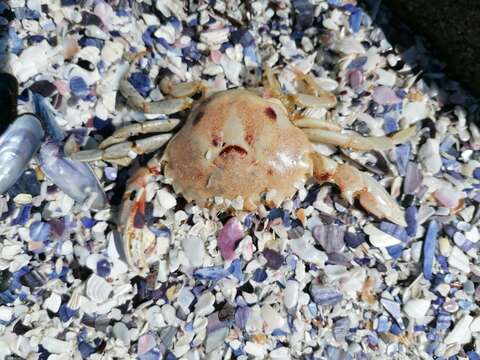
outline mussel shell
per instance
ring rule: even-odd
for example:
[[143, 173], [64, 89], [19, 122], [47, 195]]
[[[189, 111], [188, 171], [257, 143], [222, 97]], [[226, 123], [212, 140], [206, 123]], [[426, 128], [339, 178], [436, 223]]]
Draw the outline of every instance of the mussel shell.
[[95, 210], [102, 210], [108, 206], [108, 201], [101, 185], [97, 177], [88, 164], [70, 159], [64, 156], [63, 151], [59, 144], [54, 141], [46, 141], [41, 146], [38, 155], [40, 162], [40, 166], [44, 174], [59, 188], [66, 194], [77, 202], [83, 203], [91, 196], [95, 195], [94, 200], [90, 207]]
[[11, 126], [0, 136], [0, 194], [2, 194], [15, 184], [20, 177], [33, 156], [39, 147], [44, 134], [40, 121], [32, 114], [23, 114], [15, 120]]

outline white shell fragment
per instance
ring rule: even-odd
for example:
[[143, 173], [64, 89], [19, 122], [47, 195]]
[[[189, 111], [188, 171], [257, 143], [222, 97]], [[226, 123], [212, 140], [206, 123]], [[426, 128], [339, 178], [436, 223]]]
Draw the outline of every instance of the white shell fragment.
[[93, 273], [87, 281], [86, 286], [86, 295], [93, 301], [97, 303], [101, 303], [107, 300], [111, 294], [113, 290], [112, 286], [104, 279], [94, 274]]
[[317, 249], [304, 238], [299, 238], [291, 241], [290, 244], [292, 251], [300, 257], [303, 261], [313, 263], [320, 266], [324, 265], [327, 258], [325, 253]]
[[442, 164], [441, 156], [440, 155], [439, 144], [438, 140], [434, 139], [427, 139], [425, 143], [421, 146], [418, 153], [418, 157], [423, 167], [427, 173], [431, 174], [435, 174], [440, 171]]
[[380, 248], [397, 245], [402, 241], [376, 228], [373, 224], [368, 224], [364, 229], [365, 233], [369, 235], [370, 241], [373, 245]]
[[451, 331], [446, 337], [444, 341], [447, 345], [455, 343], [460, 344], [464, 344], [469, 342], [471, 338], [471, 334], [470, 325], [474, 318], [468, 315], [465, 315], [457, 322], [455, 326]]
[[409, 317], [416, 319], [420, 319], [425, 316], [430, 306], [430, 301], [425, 299], [411, 299], [404, 305], [403, 310]]
[[284, 304], [287, 309], [289, 309], [294, 308], [297, 304], [299, 296], [299, 284], [297, 281], [293, 280], [288, 280], [285, 287], [284, 294]]
[[450, 253], [448, 257], [448, 262], [450, 266], [461, 271], [465, 273], [469, 273], [470, 271], [469, 259], [468, 259], [467, 255], [456, 246], [454, 246]]
[[407, 104], [404, 108], [402, 115], [407, 121], [410, 124], [416, 123], [418, 121], [428, 116], [428, 109], [425, 103], [421, 102], [412, 102]]

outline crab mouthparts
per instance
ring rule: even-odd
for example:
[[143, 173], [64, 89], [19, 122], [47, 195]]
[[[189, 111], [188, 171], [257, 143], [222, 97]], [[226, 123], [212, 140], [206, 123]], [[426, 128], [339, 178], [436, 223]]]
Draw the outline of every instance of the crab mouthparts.
[[235, 145], [229, 145], [222, 149], [222, 150], [219, 155], [219, 156], [224, 157], [229, 156], [227, 155], [237, 153], [242, 158], [246, 156], [248, 152], [243, 148], [241, 146]]

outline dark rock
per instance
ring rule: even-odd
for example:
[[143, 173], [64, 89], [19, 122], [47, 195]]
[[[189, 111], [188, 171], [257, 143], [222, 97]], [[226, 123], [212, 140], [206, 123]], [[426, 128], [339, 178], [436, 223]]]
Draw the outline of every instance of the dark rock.
[[467, 0], [452, 1], [448, 0], [386, 0], [382, 2], [389, 7], [397, 17], [417, 34], [424, 36], [430, 44], [435, 56], [447, 63], [446, 73], [453, 79], [460, 82], [476, 96], [480, 96], [480, 65], [478, 61], [480, 54], [480, 8], [480, 2]]

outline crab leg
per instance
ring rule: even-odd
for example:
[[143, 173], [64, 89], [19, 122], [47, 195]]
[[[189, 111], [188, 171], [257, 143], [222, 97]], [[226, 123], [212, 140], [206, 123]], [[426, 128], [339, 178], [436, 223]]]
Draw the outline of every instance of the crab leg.
[[[188, 97], [181, 97], [181, 95], [176, 98], [163, 100], [152, 102], [145, 101], [143, 97], [128, 80], [127, 77], [135, 66], [137, 60], [147, 53], [144, 51], [135, 55], [131, 61], [129, 69], [122, 80], [120, 81], [119, 90], [126, 99], [128, 105], [138, 111], [150, 114], [164, 114], [168, 115], [176, 113], [189, 108], [192, 106], [193, 100]], [[188, 89], [188, 84], [184, 84], [180, 89]], [[192, 88], [197, 88], [199, 85], [190, 83]], [[173, 86], [172, 89], [176, 89]]]
[[319, 107], [324, 108], [333, 108], [336, 104], [336, 98], [334, 94], [324, 92], [320, 95], [313, 95], [298, 93], [300, 94], [293, 94], [287, 95], [291, 102], [300, 107], [313, 108]]
[[318, 129], [335, 132], [340, 132], [342, 129], [342, 127], [332, 121], [322, 120], [312, 117], [301, 117], [303, 118], [293, 119], [294, 124], [298, 127], [305, 129], [305, 128]]
[[103, 160], [124, 166], [128, 166], [136, 156], [141, 154], [150, 153], [160, 148], [167, 143], [169, 139], [173, 136], [171, 133], [166, 133], [153, 136], [143, 139], [132, 141], [125, 141], [113, 145], [105, 149], [86, 150], [71, 154], [71, 159], [82, 161], [90, 161]]
[[313, 153], [312, 158], [313, 158], [314, 176], [319, 182], [330, 182], [334, 183], [339, 187], [343, 197], [351, 204], [357, 198], [362, 206], [371, 213], [380, 218], [385, 218], [401, 226], [406, 226], [405, 218], [403, 211], [396, 202], [380, 184], [367, 174], [348, 164], [338, 164], [337, 162], [317, 153]]
[[117, 129], [111, 136], [107, 138], [99, 144], [99, 149], [104, 149], [112, 145], [126, 141], [129, 137], [138, 135], [143, 134], [168, 132], [174, 129], [181, 121], [177, 119], [166, 119], [164, 120], [155, 120], [149, 121], [142, 123], [138, 123], [130, 124], [121, 128]]
[[392, 136], [366, 137], [355, 134], [347, 134], [334, 131], [325, 130], [320, 128], [314, 129], [315, 128], [303, 129], [310, 141], [344, 147], [349, 147], [356, 150], [370, 150], [374, 149], [379, 150], [383, 150], [391, 148], [399, 144], [404, 142], [416, 134], [416, 130], [415, 125], [407, 129], [399, 131]]
[[125, 79], [120, 82], [120, 91], [127, 101], [128, 105], [138, 111], [150, 114], [161, 114], [170, 115], [187, 109], [191, 107], [193, 103], [192, 99], [187, 97], [181, 98], [168, 99], [152, 102], [145, 101], [145, 100], [135, 88], [128, 80]]
[[289, 94], [283, 94], [280, 83], [270, 67], [265, 67], [266, 87], [268, 94], [280, 100], [290, 114], [294, 112], [295, 107], [311, 109], [328, 109], [333, 107], [336, 105], [337, 101], [335, 94], [324, 90], [319, 87], [311, 75], [306, 75], [295, 69], [293, 70], [298, 79], [307, 84], [306, 89], [307, 93]]
[[299, 81], [303, 82], [306, 94], [301, 94], [297, 95], [298, 98], [296, 103], [299, 105], [306, 104], [302, 106], [312, 107], [305, 103], [309, 103], [314, 105], [314, 107], [321, 106], [321, 107], [330, 108], [335, 107], [337, 103], [336, 97], [334, 93], [324, 90], [318, 85], [313, 76], [309, 74], [305, 74], [299, 70], [295, 68], [292, 69], [296, 76]]
[[160, 88], [162, 92], [171, 96], [175, 98], [179, 98], [190, 97], [200, 92], [202, 93], [202, 98], [206, 94], [207, 88], [204, 83], [200, 80], [193, 81], [185, 83], [172, 84], [169, 78], [164, 78], [160, 83]]

